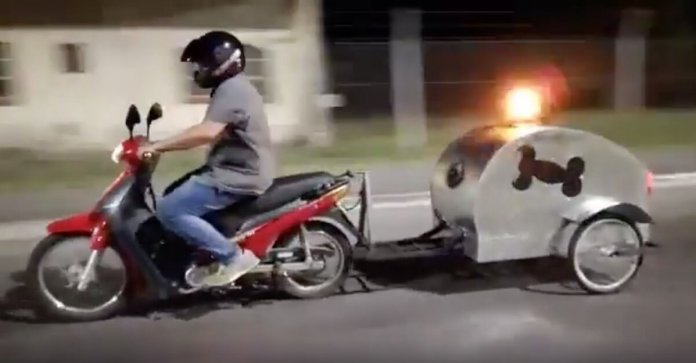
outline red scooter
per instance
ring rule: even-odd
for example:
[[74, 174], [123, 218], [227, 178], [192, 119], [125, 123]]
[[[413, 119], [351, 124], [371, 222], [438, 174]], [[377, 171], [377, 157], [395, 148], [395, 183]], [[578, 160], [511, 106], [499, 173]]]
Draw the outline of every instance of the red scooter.
[[[137, 156], [140, 143], [148, 140], [151, 123], [162, 116], [161, 106], [155, 102], [147, 113], [147, 136], [133, 136], [133, 128], [141, 121], [138, 109], [131, 104], [125, 122], [131, 136], [114, 149], [111, 159], [124, 165], [124, 169], [91, 210], [52, 222], [47, 228], [49, 234], [33, 250], [28, 265], [29, 285], [38, 302], [39, 312], [55, 318], [84, 321], [112, 317], [138, 301], [152, 302], [202, 290], [221, 289], [193, 284], [191, 278], [201, 266], [211, 263], [210, 256], [163, 229], [153, 213], [156, 207], [156, 198], [151, 185], [151, 178], [159, 159], [158, 155]], [[254, 270], [223, 290], [262, 286], [283, 291], [297, 298], [315, 298], [333, 294], [347, 278], [352, 262], [352, 242], [359, 234], [338, 204], [347, 194], [353, 176], [350, 172], [336, 176], [323, 171], [276, 178], [267, 193], [205, 216], [229, 237], [229, 243], [236, 243], [254, 252], [262, 261]], [[167, 187], [166, 195], [191, 176], [187, 175]]]

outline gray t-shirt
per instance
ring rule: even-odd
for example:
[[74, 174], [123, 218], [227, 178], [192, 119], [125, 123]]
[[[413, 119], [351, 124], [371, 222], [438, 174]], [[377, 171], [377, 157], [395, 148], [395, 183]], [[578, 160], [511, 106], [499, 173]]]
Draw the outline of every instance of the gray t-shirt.
[[219, 139], [214, 142], [207, 156], [206, 165], [211, 169], [197, 177], [205, 183], [233, 193], [260, 195], [272, 184], [275, 171], [275, 159], [273, 153], [269, 128], [262, 97], [243, 72], [220, 84], [213, 94], [207, 110], [205, 120], [227, 124]]

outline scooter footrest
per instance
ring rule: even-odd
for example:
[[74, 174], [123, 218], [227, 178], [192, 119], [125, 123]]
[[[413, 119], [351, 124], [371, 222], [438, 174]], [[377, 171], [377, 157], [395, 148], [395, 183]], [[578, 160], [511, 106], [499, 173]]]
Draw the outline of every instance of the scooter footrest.
[[211, 253], [207, 251], [199, 250], [193, 253], [193, 262], [195, 266], [203, 267], [211, 265], [218, 262], [217, 258]]

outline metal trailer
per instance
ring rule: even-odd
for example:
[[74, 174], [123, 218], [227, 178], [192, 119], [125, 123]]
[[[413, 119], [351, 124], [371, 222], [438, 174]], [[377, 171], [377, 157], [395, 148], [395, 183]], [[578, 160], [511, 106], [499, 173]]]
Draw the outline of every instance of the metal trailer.
[[[435, 224], [433, 229], [417, 237], [386, 243], [374, 243], [370, 237], [370, 201], [369, 174], [363, 173], [360, 195], [357, 250], [365, 257], [390, 253], [395, 256], [461, 254], [478, 263], [556, 256], [567, 259], [580, 286], [590, 293], [610, 293], [619, 291], [635, 276], [642, 262], [644, 245], [650, 240], [650, 226], [652, 219], [648, 212], [648, 201], [652, 188], [652, 175], [645, 165], [626, 149], [601, 136], [575, 129], [526, 123], [484, 125], [472, 129], [449, 144], [435, 164], [430, 182], [430, 195]], [[600, 263], [584, 264], [584, 258], [594, 255]], [[603, 263], [609, 267], [607, 272], [599, 266]]]

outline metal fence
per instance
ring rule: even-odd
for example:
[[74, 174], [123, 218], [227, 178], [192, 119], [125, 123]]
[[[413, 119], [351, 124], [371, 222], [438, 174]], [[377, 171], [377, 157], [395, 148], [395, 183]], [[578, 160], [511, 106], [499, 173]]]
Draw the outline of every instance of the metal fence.
[[[569, 40], [497, 41], [425, 41], [422, 46], [427, 110], [429, 115], [448, 116], [485, 109], [491, 106], [496, 88], [504, 80], [531, 71], [551, 62], [560, 68], [567, 77], [571, 93], [569, 109], [610, 109], [613, 103], [614, 62], [615, 41], [608, 39]], [[391, 113], [391, 85], [389, 63], [389, 42], [374, 43], [336, 43], [328, 45], [329, 70], [333, 92], [345, 96], [345, 105], [335, 110], [335, 118], [388, 117]], [[647, 42], [645, 102], [647, 108], [696, 108], [696, 39], [654, 39]]]

